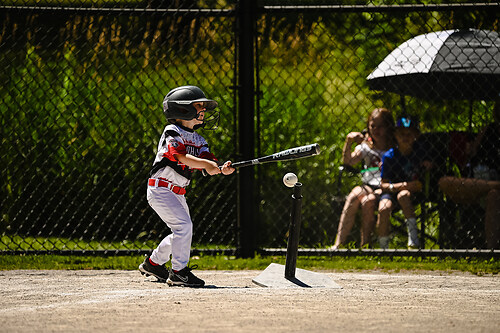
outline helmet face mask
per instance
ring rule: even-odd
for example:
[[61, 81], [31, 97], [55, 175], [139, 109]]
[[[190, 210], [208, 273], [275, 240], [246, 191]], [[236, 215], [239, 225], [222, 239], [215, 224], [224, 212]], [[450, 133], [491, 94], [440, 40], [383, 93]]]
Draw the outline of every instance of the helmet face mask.
[[[220, 117], [220, 112], [217, 110], [210, 110], [206, 109], [203, 120], [203, 124], [195, 125], [194, 129], [202, 128], [208, 130], [213, 130], [217, 128], [218, 126], [219, 121]], [[196, 117], [197, 120], [199, 116], [199, 112]]]

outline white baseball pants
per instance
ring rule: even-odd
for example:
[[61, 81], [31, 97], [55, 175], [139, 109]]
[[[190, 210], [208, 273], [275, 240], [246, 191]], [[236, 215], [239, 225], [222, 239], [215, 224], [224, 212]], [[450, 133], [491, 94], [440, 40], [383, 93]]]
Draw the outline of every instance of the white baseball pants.
[[174, 193], [167, 188], [163, 187], [148, 186], [147, 193], [147, 199], [149, 204], [173, 232], [164, 238], [153, 252], [150, 258], [154, 262], [158, 264], [164, 264], [169, 261], [171, 255], [172, 269], [176, 270], [180, 270], [187, 266], [190, 258], [192, 235], [193, 228], [188, 206], [184, 195], [179, 195]]

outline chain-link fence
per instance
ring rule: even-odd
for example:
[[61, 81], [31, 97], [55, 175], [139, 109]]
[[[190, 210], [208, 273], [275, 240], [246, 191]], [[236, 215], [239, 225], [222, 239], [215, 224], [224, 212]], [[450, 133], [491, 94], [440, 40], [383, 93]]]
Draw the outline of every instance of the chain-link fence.
[[[194, 224], [193, 248], [202, 251], [237, 251], [249, 236], [255, 249], [286, 248], [292, 192], [281, 183], [284, 173], [295, 172], [303, 186], [301, 247], [327, 250], [333, 245], [347, 194], [362, 181], [360, 174], [343, 167], [343, 147], [349, 132], [366, 130], [368, 116], [373, 109], [383, 107], [391, 110], [394, 119], [403, 114], [418, 116], [422, 133], [417, 143], [433, 167], [419, 175], [422, 188], [414, 202], [420, 247], [431, 250], [454, 249], [484, 249], [498, 246], [499, 211], [497, 185], [494, 172], [489, 172], [491, 180], [478, 180], [478, 166], [489, 164], [492, 171], [498, 158], [498, 134], [485, 145], [487, 160], [475, 161], [470, 148], [484, 127], [494, 120], [492, 110], [500, 89], [499, 3], [422, 4], [375, 2], [335, 5], [269, 1], [245, 3], [255, 10], [249, 31], [240, 21], [246, 14], [238, 1], [118, 1], [100, 6], [91, 1], [39, 2], [24, 0], [0, 5], [1, 139], [2, 218], [0, 250], [4, 253], [33, 251], [74, 252], [112, 251], [141, 252], [152, 248], [170, 231], [145, 201], [146, 184], [158, 141], [166, 122], [161, 111], [162, 98], [172, 88], [190, 83], [201, 87], [209, 97], [219, 101], [221, 120], [217, 131], [202, 131], [218, 159], [242, 160], [242, 127], [255, 134], [254, 156], [268, 155], [288, 148], [316, 142], [323, 148], [320, 155], [306, 159], [256, 166], [251, 189], [244, 187], [241, 173], [230, 176], [204, 177], [196, 172], [186, 195]], [[389, 249], [407, 249], [407, 223], [394, 196], [395, 209], [390, 216]], [[253, 91], [242, 91], [242, 34], [252, 32]], [[353, 229], [346, 234], [341, 247], [358, 248], [363, 217], [358, 209]], [[392, 51], [414, 37], [433, 33], [405, 52], [387, 66], [381, 64]], [[242, 191], [250, 194], [254, 215], [251, 229], [242, 224]], [[241, 93], [256, 97], [251, 124], [242, 121]], [[419, 73], [399, 72], [409, 61], [417, 69], [419, 61], [432, 57]], [[374, 227], [365, 247], [379, 248], [380, 226]], [[443, 176], [456, 176], [447, 183], [437, 185]], [[447, 66], [453, 74], [440, 81]], [[451, 51], [451, 46], [462, 46], [465, 52]], [[472, 201], [458, 193], [474, 193]], [[375, 69], [386, 71], [376, 77]], [[376, 208], [373, 221], [381, 214]], [[424, 71], [432, 67], [438, 74]]]

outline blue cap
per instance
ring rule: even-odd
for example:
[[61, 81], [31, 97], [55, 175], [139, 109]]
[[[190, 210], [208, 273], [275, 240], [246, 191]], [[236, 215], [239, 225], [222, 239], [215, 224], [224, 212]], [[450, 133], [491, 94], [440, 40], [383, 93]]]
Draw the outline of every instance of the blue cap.
[[419, 130], [419, 120], [414, 117], [408, 116], [399, 116], [396, 123], [396, 128], [414, 128], [418, 130]]

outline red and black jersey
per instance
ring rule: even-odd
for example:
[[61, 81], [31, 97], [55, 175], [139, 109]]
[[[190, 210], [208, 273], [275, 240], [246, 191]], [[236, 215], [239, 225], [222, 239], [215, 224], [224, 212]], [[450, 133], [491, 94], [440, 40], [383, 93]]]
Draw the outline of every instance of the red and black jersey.
[[194, 170], [188, 166], [181, 163], [174, 156], [178, 154], [189, 154], [201, 158], [216, 160], [215, 156], [210, 152], [208, 144], [202, 136], [193, 130], [176, 124], [168, 124], [165, 128], [158, 144], [158, 150], [153, 165], [151, 173], [151, 178], [164, 178], [181, 187], [185, 187], [190, 184], [191, 175]]

